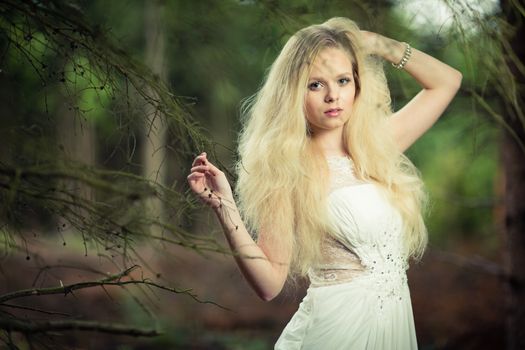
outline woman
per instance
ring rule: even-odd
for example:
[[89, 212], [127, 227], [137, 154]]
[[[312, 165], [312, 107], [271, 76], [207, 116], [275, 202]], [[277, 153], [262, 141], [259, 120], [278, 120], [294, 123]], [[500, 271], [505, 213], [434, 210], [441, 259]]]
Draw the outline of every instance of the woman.
[[[458, 71], [410, 46], [371, 32], [361, 31], [350, 19], [334, 18], [322, 24], [305, 27], [290, 38], [273, 64], [263, 86], [246, 107], [247, 118], [240, 136], [237, 193], [237, 205], [224, 173], [209, 162], [205, 152], [195, 158], [188, 180], [190, 186], [217, 214], [241, 271], [258, 295], [265, 300], [272, 300], [282, 289], [288, 276], [308, 275], [310, 283], [307, 294], [275, 345], [276, 349], [417, 349], [410, 297], [405, 274], [409, 258], [420, 258], [426, 246], [427, 236], [422, 216], [425, 205], [425, 196], [417, 170], [403, 154], [441, 115], [459, 88], [462, 76]], [[381, 64], [381, 58], [412, 75], [422, 87], [422, 91], [400, 110], [392, 113], [390, 97]], [[250, 232], [256, 232], [257, 240], [253, 240]]]

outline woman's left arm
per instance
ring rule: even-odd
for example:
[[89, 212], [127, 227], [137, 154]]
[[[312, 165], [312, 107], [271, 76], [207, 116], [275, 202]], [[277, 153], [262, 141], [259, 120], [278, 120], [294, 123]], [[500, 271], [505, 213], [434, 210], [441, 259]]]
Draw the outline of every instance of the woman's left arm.
[[[403, 67], [410, 75], [416, 79], [423, 89], [402, 108], [393, 114], [389, 121], [394, 139], [402, 153], [408, 148], [432, 126], [442, 114], [460, 88], [462, 74], [457, 70], [434, 58], [416, 49], [411, 48], [411, 56]], [[405, 54], [406, 44], [372, 32], [362, 31], [365, 44], [370, 54], [375, 54], [394, 64], [398, 64]]]

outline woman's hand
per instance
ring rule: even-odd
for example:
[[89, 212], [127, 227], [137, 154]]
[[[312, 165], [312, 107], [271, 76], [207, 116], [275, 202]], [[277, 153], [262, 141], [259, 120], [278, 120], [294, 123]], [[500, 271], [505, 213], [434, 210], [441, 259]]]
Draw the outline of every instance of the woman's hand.
[[213, 208], [220, 208], [224, 202], [229, 203], [233, 202], [233, 194], [229, 183], [224, 173], [207, 160], [207, 154], [204, 152], [197, 156], [192, 164], [191, 173], [187, 177], [190, 188], [197, 194], [202, 201]]
[[384, 43], [381, 39], [381, 35], [377, 34], [378, 33], [362, 30], [360, 31], [361, 35], [362, 43], [364, 51], [367, 55], [375, 55], [379, 54], [384, 47]]
[[405, 49], [405, 45], [396, 41], [374, 32], [360, 30], [363, 48], [367, 55], [376, 55], [382, 57], [387, 60], [393, 62], [398, 62], [401, 58]]

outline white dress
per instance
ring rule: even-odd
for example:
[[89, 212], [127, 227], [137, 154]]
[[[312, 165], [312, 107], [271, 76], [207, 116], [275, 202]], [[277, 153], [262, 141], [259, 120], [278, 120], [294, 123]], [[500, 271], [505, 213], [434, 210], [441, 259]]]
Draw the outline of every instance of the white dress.
[[275, 344], [275, 349], [284, 350], [306, 349], [311, 350], [337, 350], [341, 349], [370, 350], [408, 350], [417, 349], [416, 337], [410, 296], [406, 274], [408, 263], [402, 246], [401, 233], [402, 220], [398, 211], [391, 205], [376, 185], [360, 181], [354, 176], [352, 159], [344, 157], [328, 157], [327, 161], [330, 169], [331, 190], [328, 198], [329, 214], [335, 224], [336, 232], [325, 240], [322, 249], [322, 263], [309, 271], [310, 285], [303, 301]]

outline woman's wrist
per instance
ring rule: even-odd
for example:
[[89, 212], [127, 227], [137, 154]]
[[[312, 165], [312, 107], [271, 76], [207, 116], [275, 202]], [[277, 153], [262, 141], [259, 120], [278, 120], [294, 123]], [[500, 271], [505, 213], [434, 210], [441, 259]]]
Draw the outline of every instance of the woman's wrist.
[[214, 211], [223, 229], [225, 234], [228, 239], [232, 238], [235, 234], [241, 232], [239, 231], [245, 230], [243, 222], [237, 207], [235, 204], [231, 205], [223, 205], [213, 208]]
[[393, 67], [399, 69], [403, 69], [408, 62], [412, 54], [412, 49], [409, 43], [404, 43], [405, 45], [405, 50], [403, 56], [399, 62], [397, 63], [393, 62], [391, 63]]
[[212, 208], [214, 212], [217, 216], [221, 222], [225, 222], [226, 220], [230, 220], [235, 217], [240, 217], [238, 209], [233, 199], [222, 199], [218, 205], [213, 205]]
[[402, 42], [382, 36], [380, 40], [381, 44], [378, 47], [378, 55], [384, 59], [392, 63], [397, 64], [401, 61], [404, 55], [406, 47], [406, 44]]
[[389, 38], [377, 33], [366, 31], [362, 31], [367, 52], [369, 54], [378, 56], [392, 63], [397, 64], [401, 61], [405, 54], [406, 44], [393, 39]]

